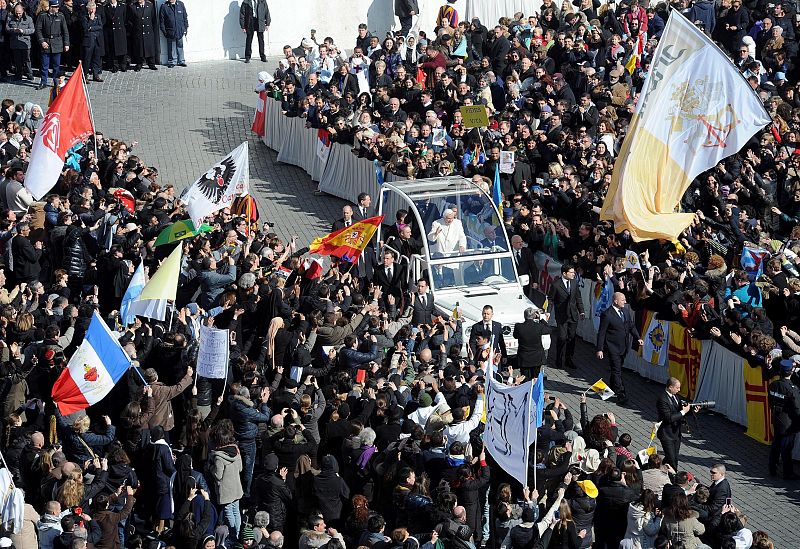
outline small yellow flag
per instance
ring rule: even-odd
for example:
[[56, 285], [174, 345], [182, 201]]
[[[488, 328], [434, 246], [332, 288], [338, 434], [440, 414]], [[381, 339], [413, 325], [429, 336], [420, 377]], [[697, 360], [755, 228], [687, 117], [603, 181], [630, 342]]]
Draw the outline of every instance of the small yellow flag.
[[601, 378], [590, 387], [590, 390], [594, 391], [595, 393], [599, 393], [602, 400], [607, 400], [615, 394]]

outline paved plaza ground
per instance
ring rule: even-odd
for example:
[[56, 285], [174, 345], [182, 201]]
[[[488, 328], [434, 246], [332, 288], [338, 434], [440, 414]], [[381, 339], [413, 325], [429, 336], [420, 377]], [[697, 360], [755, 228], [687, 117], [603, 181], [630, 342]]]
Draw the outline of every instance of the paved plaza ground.
[[[139, 142], [135, 150], [145, 164], [158, 167], [162, 181], [182, 189], [216, 161], [245, 140], [250, 142], [251, 189], [257, 197], [262, 219], [273, 222], [278, 233], [285, 237], [296, 233], [301, 246], [328, 231], [332, 222], [340, 216], [342, 201], [328, 196], [314, 196], [315, 183], [299, 168], [278, 164], [275, 152], [267, 149], [250, 131], [256, 95], [253, 90], [258, 71], [274, 68], [275, 63], [222, 61], [192, 64], [188, 67], [104, 75], [106, 82], [88, 84], [96, 126], [108, 136]], [[768, 447], [745, 436], [744, 429], [717, 415], [702, 413], [691, 437], [683, 443], [680, 462], [704, 483], [709, 483], [708, 467], [717, 460], [726, 464], [732, 486], [734, 503], [750, 517], [749, 528], [769, 531], [779, 549], [798, 547], [796, 529], [800, 520], [800, 483], [766, 477]], [[626, 372], [625, 381], [631, 402], [624, 408], [592, 398], [589, 402], [590, 415], [610, 410], [616, 415], [621, 431], [631, 433], [636, 449], [646, 447], [655, 413], [655, 398], [663, 387]], [[596, 360], [590, 345], [578, 344], [576, 371], [549, 371], [548, 390], [559, 393], [578, 418], [579, 394], [600, 377], [608, 374], [604, 362]], [[46, 91], [36, 91], [33, 86], [0, 84], [0, 98], [46, 103]]]

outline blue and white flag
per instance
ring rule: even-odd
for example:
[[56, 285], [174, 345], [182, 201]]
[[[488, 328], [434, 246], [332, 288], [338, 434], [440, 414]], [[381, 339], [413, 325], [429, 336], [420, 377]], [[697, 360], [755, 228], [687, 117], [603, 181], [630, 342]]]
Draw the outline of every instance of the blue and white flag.
[[752, 281], [756, 280], [763, 272], [764, 262], [768, 260], [770, 256], [770, 254], [767, 250], [762, 248], [745, 246], [743, 249], [740, 262], [743, 269], [748, 275], [748, 278]]
[[599, 329], [600, 317], [605, 310], [611, 306], [614, 292], [612, 277], [608, 277], [604, 282], [601, 293], [596, 302], [593, 317], [593, 323], [596, 331]]
[[127, 289], [122, 299], [119, 314], [119, 321], [122, 326], [127, 326], [131, 325], [135, 322], [136, 314], [130, 311], [130, 305], [137, 300], [146, 284], [146, 279], [144, 271], [144, 263], [142, 260], [136, 269], [130, 281]]
[[537, 435], [537, 430], [543, 423], [543, 415], [545, 403], [544, 398], [544, 383], [543, 372], [540, 371], [539, 375], [534, 384], [531, 396], [532, 404], [531, 417], [532, 421], [531, 428], [531, 437], [535, 438]]
[[114, 335], [96, 311], [93, 316], [83, 341], [71, 358], [66, 369], [61, 374], [52, 389], [52, 399], [64, 416], [89, 407], [103, 399], [130, 367], [131, 361]]
[[495, 171], [492, 192], [492, 198], [495, 205], [500, 213], [502, 214], [503, 207], [502, 202], [501, 185], [500, 180], [499, 161], [495, 166]]

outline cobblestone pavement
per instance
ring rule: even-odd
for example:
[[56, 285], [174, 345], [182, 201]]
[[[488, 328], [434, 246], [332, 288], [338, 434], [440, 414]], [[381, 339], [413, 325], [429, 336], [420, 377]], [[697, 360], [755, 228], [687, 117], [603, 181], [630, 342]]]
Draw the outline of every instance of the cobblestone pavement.
[[[248, 65], [240, 61], [203, 62], [170, 69], [160, 65], [158, 71], [116, 73], [104, 72], [105, 83], [87, 83], [96, 127], [107, 136], [140, 142], [134, 151], [145, 164], [158, 167], [161, 182], [174, 184], [179, 191], [194, 181], [199, 175], [245, 140], [249, 141], [251, 189], [258, 202], [261, 219], [276, 223], [275, 231], [282, 236], [298, 235], [300, 246], [329, 231], [332, 220], [341, 217], [341, 200], [328, 196], [313, 196], [316, 186], [301, 168], [276, 163], [276, 153], [266, 148], [250, 130], [257, 96], [253, 90], [259, 70], [274, 70], [278, 61], [272, 58], [267, 64], [256, 60]], [[0, 98], [10, 97], [19, 102], [32, 101], [46, 107], [49, 90], [35, 90], [35, 84], [16, 85], [0, 83]]]
[[[315, 185], [301, 169], [276, 163], [276, 152], [267, 149], [250, 131], [256, 94], [252, 91], [258, 71], [274, 68], [275, 63], [223, 61], [192, 64], [187, 68], [161, 69], [155, 72], [104, 74], [106, 82], [89, 84], [96, 126], [108, 136], [139, 141], [136, 151], [147, 165], [158, 166], [163, 183], [174, 183], [180, 190], [216, 161], [245, 140], [250, 142], [251, 188], [258, 199], [262, 220], [273, 221], [280, 235], [297, 234], [303, 244], [327, 231], [332, 221], [340, 216], [341, 201], [329, 196], [313, 196]], [[769, 531], [779, 549], [797, 548], [795, 529], [800, 518], [800, 485], [766, 477], [768, 447], [745, 436], [742, 428], [717, 415], [702, 412], [693, 428], [695, 434], [683, 442], [680, 463], [705, 483], [709, 483], [708, 468], [713, 462], [722, 461], [728, 469], [735, 503], [750, 517], [749, 528]], [[594, 397], [589, 400], [589, 414], [612, 410], [620, 425], [620, 431], [632, 434], [636, 450], [646, 447], [655, 413], [654, 402], [662, 386], [626, 372], [625, 381], [631, 402], [624, 408]], [[579, 343], [577, 351], [577, 369], [569, 372], [548, 370], [547, 389], [560, 393], [570, 408], [578, 414], [579, 394], [600, 377], [607, 376], [606, 364], [595, 359], [590, 345]], [[18, 101], [48, 102], [46, 90], [37, 91], [31, 86], [0, 84], [0, 97], [11, 97]]]
[[[693, 432], [691, 436], [684, 436], [679, 459], [679, 468], [692, 472], [701, 484], [710, 484], [709, 467], [714, 463], [720, 462], [725, 464], [732, 491], [734, 505], [742, 509], [749, 518], [748, 528], [767, 531], [774, 539], [776, 548], [798, 547], [796, 529], [800, 513], [800, 481], [787, 482], [767, 476], [768, 447], [744, 435], [745, 429], [719, 415], [700, 411], [696, 422], [689, 418], [689, 425]], [[589, 416], [611, 411], [615, 416], [620, 433], [630, 433], [633, 440], [631, 448], [634, 453], [648, 446], [651, 429], [656, 417], [655, 402], [658, 394], [665, 389], [662, 384], [650, 381], [624, 369], [624, 381], [629, 401], [624, 408], [615, 404], [614, 399], [604, 402], [595, 395], [588, 399]], [[609, 378], [607, 361], [596, 360], [593, 347], [580, 341], [576, 348], [575, 362], [578, 368], [568, 371], [547, 369], [548, 380], [545, 384], [545, 389], [559, 393], [578, 421], [580, 394], [601, 377]]]

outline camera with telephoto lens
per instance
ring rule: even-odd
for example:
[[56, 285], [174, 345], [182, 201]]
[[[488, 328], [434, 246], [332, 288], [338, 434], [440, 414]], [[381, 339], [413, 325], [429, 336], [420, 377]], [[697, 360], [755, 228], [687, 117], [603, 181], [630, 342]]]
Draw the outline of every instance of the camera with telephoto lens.
[[716, 402], [711, 400], [694, 402], [690, 402], [682, 400], [681, 402], [682, 406], [688, 405], [692, 407], [707, 408], [715, 408]]

